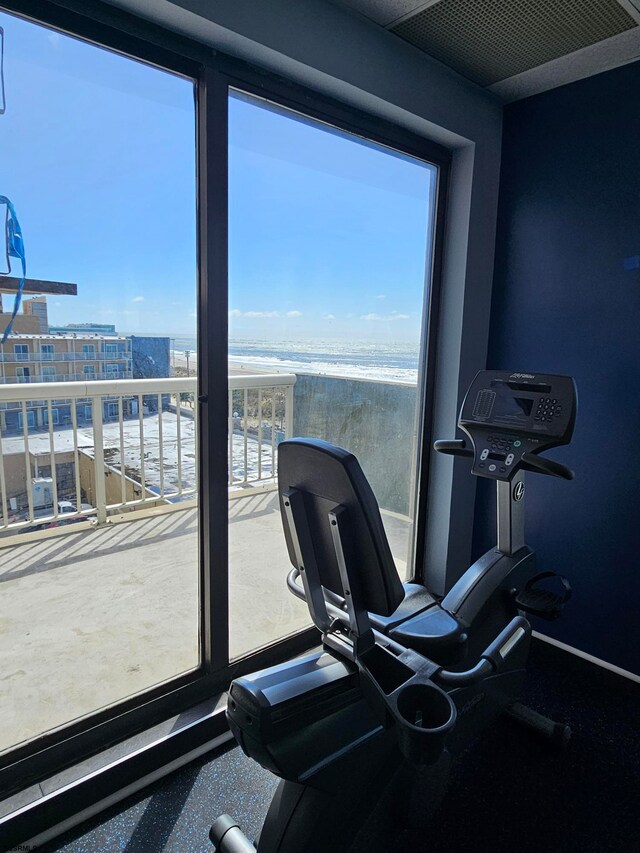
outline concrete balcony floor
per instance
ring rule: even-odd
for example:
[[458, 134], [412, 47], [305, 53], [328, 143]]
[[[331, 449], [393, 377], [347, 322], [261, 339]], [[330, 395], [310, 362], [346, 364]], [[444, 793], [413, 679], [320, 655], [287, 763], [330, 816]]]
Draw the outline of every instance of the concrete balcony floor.
[[[197, 509], [191, 508], [168, 513], [137, 516], [98, 528], [28, 541], [0, 549], [0, 752], [197, 667], [199, 658], [198, 628], [199, 620]], [[309, 625], [306, 606], [287, 591], [285, 580], [289, 567], [275, 491], [260, 491], [230, 500], [230, 646], [233, 659]], [[383, 519], [402, 575], [408, 532], [408, 522], [383, 512]]]

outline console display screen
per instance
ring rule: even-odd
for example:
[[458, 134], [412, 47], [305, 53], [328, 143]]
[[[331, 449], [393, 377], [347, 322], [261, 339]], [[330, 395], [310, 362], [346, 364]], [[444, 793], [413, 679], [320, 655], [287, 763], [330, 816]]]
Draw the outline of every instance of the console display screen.
[[550, 385], [543, 383], [517, 382], [509, 380], [496, 379], [491, 381], [491, 387], [494, 388], [503, 385], [507, 385], [511, 390], [528, 391], [535, 393], [550, 394], [552, 389]]
[[529, 418], [531, 414], [533, 406], [533, 400], [525, 398], [515, 397], [499, 394], [495, 400], [493, 412], [493, 417], [500, 417], [521, 420], [525, 420]]

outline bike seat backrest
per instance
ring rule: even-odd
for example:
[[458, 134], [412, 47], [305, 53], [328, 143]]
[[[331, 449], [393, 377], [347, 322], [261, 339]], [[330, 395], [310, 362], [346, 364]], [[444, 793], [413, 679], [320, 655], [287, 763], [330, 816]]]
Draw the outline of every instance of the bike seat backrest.
[[289, 517], [284, 510], [284, 496], [295, 490], [301, 495], [310, 543], [302, 557], [305, 563], [312, 559], [317, 567], [320, 584], [326, 589], [340, 596], [344, 595], [328, 513], [341, 508], [341, 536], [354, 606], [386, 616], [391, 614], [403, 600], [404, 591], [395, 566], [374, 494], [355, 456], [346, 450], [321, 440], [305, 438], [295, 438], [280, 443], [278, 450], [278, 477], [282, 519], [289, 556], [294, 567], [298, 568], [294, 543], [295, 535], [300, 542], [303, 538], [290, 529]]

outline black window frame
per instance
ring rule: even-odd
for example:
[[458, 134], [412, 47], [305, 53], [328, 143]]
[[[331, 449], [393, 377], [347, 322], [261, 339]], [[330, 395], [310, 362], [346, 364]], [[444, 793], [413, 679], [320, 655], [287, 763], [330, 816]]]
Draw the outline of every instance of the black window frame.
[[[416, 554], [423, 553], [426, 519], [426, 487], [432, 438], [431, 429], [446, 201], [451, 151], [410, 131], [281, 76], [220, 53], [214, 49], [95, 0], [0, 0], [0, 9], [147, 64], [194, 79], [196, 95], [198, 273], [198, 332], [199, 362], [198, 416], [200, 436], [225, 434], [228, 419], [223, 407], [210, 406], [208, 401], [227, 397], [228, 305], [227, 255], [228, 217], [228, 149], [227, 126], [229, 91], [235, 89], [270, 101], [347, 132], [430, 163], [438, 168], [438, 182], [423, 352], [425, 363], [422, 386], [418, 388], [421, 423], [418, 452], [418, 492], [414, 537]], [[0, 790], [5, 796], [32, 784], [224, 691], [234, 677], [273, 664], [308, 649], [319, 641], [317, 631], [312, 627], [229, 663], [227, 458], [224, 443], [200, 441], [199, 516], [202, 661], [200, 667], [32, 741], [17, 746], [0, 758]], [[415, 580], [421, 580], [422, 560], [415, 560]]]

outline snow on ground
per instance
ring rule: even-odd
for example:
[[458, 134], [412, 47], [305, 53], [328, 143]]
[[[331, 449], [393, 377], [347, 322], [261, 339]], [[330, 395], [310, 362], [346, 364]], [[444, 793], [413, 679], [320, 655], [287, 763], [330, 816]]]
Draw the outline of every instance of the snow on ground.
[[[165, 493], [178, 491], [178, 463], [180, 458], [182, 489], [194, 489], [196, 482], [196, 431], [194, 419], [180, 415], [180, 442], [178, 442], [178, 415], [167, 411], [143, 417], [143, 442], [145, 485], [154, 492], [160, 492], [162, 470]], [[251, 482], [273, 478], [272, 446], [270, 441], [262, 441], [262, 448], [256, 438], [248, 435], [246, 443], [246, 481]], [[123, 421], [124, 465], [125, 473], [140, 483], [142, 475], [140, 421], [136, 418]], [[121, 457], [121, 445], [120, 424], [116, 421], [103, 425], [103, 443], [106, 463], [120, 469]], [[245, 444], [244, 435], [233, 432], [233, 483], [245, 482]], [[50, 443], [48, 432], [29, 433], [29, 449], [32, 454], [46, 456], [42, 461], [47, 466]], [[54, 448], [56, 452], [74, 451], [73, 429], [65, 428], [53, 431]], [[78, 427], [78, 448], [93, 456], [94, 442], [93, 426]], [[24, 453], [23, 436], [3, 437], [3, 453]], [[160, 417], [162, 421], [162, 466], [160, 450]], [[259, 459], [261, 451], [262, 457], [259, 476]], [[228, 449], [228, 435], [223, 438]]]

